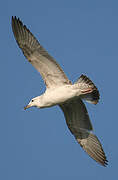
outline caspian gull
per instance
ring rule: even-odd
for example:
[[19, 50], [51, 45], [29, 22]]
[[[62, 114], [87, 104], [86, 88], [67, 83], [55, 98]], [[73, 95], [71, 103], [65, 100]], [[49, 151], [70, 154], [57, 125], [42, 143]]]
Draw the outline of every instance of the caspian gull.
[[102, 165], [106, 166], [108, 161], [107, 160], [101, 144], [95, 134], [93, 134], [93, 128], [85, 105], [82, 100], [85, 100], [93, 104], [97, 104], [99, 99], [99, 93], [96, 87], [90, 79], [84, 75], [81, 75], [79, 79], [73, 85], [67, 77], [64, 72], [59, 65], [54, 59], [53, 57], [49, 55], [47, 51], [43, 48], [34, 36], [25, 25], [21, 22], [20, 18], [12, 17], [12, 28], [16, 41], [21, 49], [24, 55], [28, 60], [40, 73], [46, 85], [46, 89], [45, 93], [39, 96], [32, 99], [29, 103], [24, 109], [34, 106], [38, 108], [42, 108], [49, 107], [57, 105], [61, 108], [65, 116], [66, 121], [67, 125], [71, 132], [75, 137], [77, 141], [81, 146], [88, 154], [90, 156], [96, 161]]

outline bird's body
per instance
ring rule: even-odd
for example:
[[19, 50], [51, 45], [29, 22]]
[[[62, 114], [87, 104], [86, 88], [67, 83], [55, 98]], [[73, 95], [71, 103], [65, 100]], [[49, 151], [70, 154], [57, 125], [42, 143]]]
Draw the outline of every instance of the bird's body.
[[37, 97], [33, 98], [25, 108], [26, 109], [33, 106], [40, 108], [50, 107], [52, 106], [59, 105], [63, 112], [64, 113], [67, 125], [71, 132], [73, 134], [77, 141], [90, 156], [99, 163], [104, 166], [107, 165], [107, 160], [101, 144], [97, 137], [92, 132], [93, 128], [86, 108], [82, 100], [85, 100], [93, 104], [97, 104], [99, 100], [99, 92], [94, 84], [89, 78], [82, 74], [79, 79], [73, 84], [67, 77], [64, 72], [59, 65], [54, 59], [53, 57], [49, 55], [47, 51], [44, 49], [33, 35], [21, 21], [15, 17], [12, 17], [12, 27], [15, 38], [17, 42], [23, 53], [28, 60], [40, 73], [46, 85], [46, 89], [45, 93]]
[[[72, 100], [73, 99], [78, 99], [78, 98], [81, 94], [81, 92], [79, 88], [78, 89], [73, 87], [75, 86], [73, 85], [62, 85], [64, 86], [59, 86], [61, 87], [50, 89], [52, 88], [47, 89], [43, 95], [41, 95], [41, 101], [40, 99], [39, 101], [39, 106], [40, 108], [49, 107], [57, 105], [60, 105], [64, 103]], [[39, 100], [40, 98], [40, 97], [39, 95]]]
[[76, 92], [73, 90], [72, 85], [65, 85], [60, 87], [52, 89], [47, 89], [43, 96], [43, 100], [42, 98], [43, 103], [43, 107], [50, 107], [52, 106], [61, 104], [73, 98], [74, 98], [74, 96]]

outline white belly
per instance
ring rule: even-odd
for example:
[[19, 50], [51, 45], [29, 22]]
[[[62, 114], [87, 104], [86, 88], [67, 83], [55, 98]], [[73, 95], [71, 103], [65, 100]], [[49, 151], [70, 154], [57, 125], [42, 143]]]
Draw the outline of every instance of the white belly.
[[54, 89], [47, 89], [44, 95], [43, 96], [43, 103], [44, 107], [54, 106], [55, 105], [63, 103], [73, 98], [76, 98], [78, 93], [78, 92], [77, 88], [76, 91], [73, 87], [73, 85], [64, 85], [66, 86], [62, 86], [58, 88]]

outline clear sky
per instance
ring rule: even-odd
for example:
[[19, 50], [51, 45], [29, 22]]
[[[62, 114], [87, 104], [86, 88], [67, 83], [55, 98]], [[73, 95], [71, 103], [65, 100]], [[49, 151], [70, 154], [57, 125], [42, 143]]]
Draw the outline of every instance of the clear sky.
[[[0, 73], [1, 85], [1, 103], [0, 138], [0, 180], [58, 180], [62, 179], [75, 180], [104, 180], [117, 179], [118, 175], [118, 137], [117, 133], [118, 129], [117, 105], [118, 79], [118, 1], [112, 0], [98, 0], [100, 1], [93, 0], [63, 1], [65, 0], [53, 1], [30, 0], [26, 1], [22, 0], [18, 1], [14, 0], [10, 1], [3, 0], [0, 6], [0, 45], [1, 49], [0, 56], [1, 69]], [[64, 117], [59, 107], [55, 107], [44, 109], [31, 108], [26, 111], [23, 108], [29, 101], [32, 98], [39, 95], [45, 91], [45, 86], [39, 73], [29, 64], [16, 44], [11, 27], [11, 15], [20, 17], [20, 18], [37, 38], [44, 47], [58, 62], [62, 67], [70, 80], [76, 80], [82, 73], [87, 75], [95, 83], [99, 90], [101, 97], [100, 102], [96, 106], [86, 103], [91, 120], [96, 134], [100, 140], [106, 153], [109, 163], [107, 168], [102, 167], [90, 158], [77, 143], [71, 134], [66, 125]]]

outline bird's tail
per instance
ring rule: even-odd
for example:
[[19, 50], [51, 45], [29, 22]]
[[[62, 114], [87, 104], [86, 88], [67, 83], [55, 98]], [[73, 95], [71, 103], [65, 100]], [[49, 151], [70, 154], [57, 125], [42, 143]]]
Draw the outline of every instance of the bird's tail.
[[80, 95], [80, 97], [88, 102], [93, 104], [97, 104], [99, 100], [99, 92], [97, 88], [94, 84], [87, 76], [83, 75], [81, 75], [79, 79], [76, 81], [74, 85], [78, 87], [81, 91], [82, 95]]

